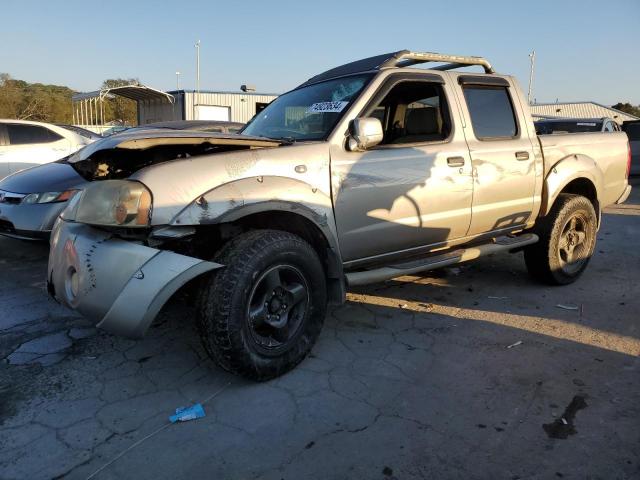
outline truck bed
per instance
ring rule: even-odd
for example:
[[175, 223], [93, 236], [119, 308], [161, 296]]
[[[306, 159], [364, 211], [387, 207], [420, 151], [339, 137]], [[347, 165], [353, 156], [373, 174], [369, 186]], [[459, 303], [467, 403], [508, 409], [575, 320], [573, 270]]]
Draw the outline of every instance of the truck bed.
[[542, 135], [538, 136], [544, 158], [544, 174], [545, 178], [552, 169], [559, 162], [573, 156], [581, 156], [590, 158], [602, 173], [603, 182], [600, 202], [602, 207], [614, 203], [622, 195], [627, 185], [626, 175], [628, 156], [628, 140], [625, 132], [597, 132], [595, 133], [575, 133]]

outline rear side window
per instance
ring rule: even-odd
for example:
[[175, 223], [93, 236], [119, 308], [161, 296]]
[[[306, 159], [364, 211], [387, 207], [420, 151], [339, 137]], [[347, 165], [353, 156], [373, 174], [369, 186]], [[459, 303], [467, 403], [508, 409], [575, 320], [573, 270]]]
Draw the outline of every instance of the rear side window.
[[476, 137], [480, 139], [513, 138], [518, 134], [518, 130], [513, 108], [509, 94], [506, 87], [470, 86], [464, 87], [464, 95], [470, 114], [474, 132]]
[[14, 145], [37, 144], [54, 142], [63, 138], [56, 133], [44, 127], [33, 125], [7, 124], [6, 126], [10, 144]]

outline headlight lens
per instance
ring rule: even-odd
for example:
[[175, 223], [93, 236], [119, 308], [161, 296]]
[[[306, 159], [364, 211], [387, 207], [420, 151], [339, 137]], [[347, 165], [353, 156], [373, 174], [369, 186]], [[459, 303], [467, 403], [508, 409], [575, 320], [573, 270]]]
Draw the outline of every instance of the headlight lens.
[[30, 194], [23, 198], [21, 204], [42, 204], [51, 203], [64, 202], [68, 200], [74, 196], [79, 190], [67, 190], [60, 192], [50, 192], [34, 193]]
[[152, 202], [151, 193], [144, 185], [136, 181], [116, 180], [107, 180], [93, 183], [84, 190], [80, 199], [71, 203], [62, 215], [65, 219], [93, 225], [131, 227], [145, 227], [150, 226]]

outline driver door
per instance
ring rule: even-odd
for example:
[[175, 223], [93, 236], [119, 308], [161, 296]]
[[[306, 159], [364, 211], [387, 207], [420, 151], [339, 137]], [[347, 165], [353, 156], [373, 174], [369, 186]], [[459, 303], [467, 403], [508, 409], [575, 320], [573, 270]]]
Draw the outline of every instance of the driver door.
[[385, 137], [381, 144], [365, 152], [348, 151], [346, 146], [332, 146], [331, 156], [332, 190], [337, 227], [343, 259], [347, 262], [438, 244], [466, 235], [471, 221], [472, 183], [470, 155], [462, 133], [454, 130], [452, 121], [449, 101], [453, 96], [447, 95], [442, 77], [435, 74], [404, 74], [390, 77], [360, 117], [374, 116], [382, 120]]

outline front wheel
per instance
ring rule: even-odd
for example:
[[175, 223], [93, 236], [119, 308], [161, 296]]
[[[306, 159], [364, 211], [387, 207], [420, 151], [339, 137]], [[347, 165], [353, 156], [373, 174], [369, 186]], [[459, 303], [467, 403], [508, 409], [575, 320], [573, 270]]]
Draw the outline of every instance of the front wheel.
[[311, 246], [299, 237], [287, 232], [272, 230], [256, 230], [238, 236], [225, 245], [214, 259], [225, 267], [214, 274], [200, 290], [198, 326], [205, 349], [218, 364], [228, 371], [256, 380], [268, 380], [289, 371], [305, 358], [317, 339], [323, 324], [327, 304], [326, 281], [323, 267], [318, 256]]
[[540, 237], [539, 242], [525, 248], [525, 260], [529, 273], [535, 278], [546, 283], [554, 285], [564, 285], [574, 282], [584, 272], [595, 249], [597, 228], [597, 217], [592, 203], [584, 196], [569, 194], [561, 194], [547, 216], [542, 218], [534, 230]]

